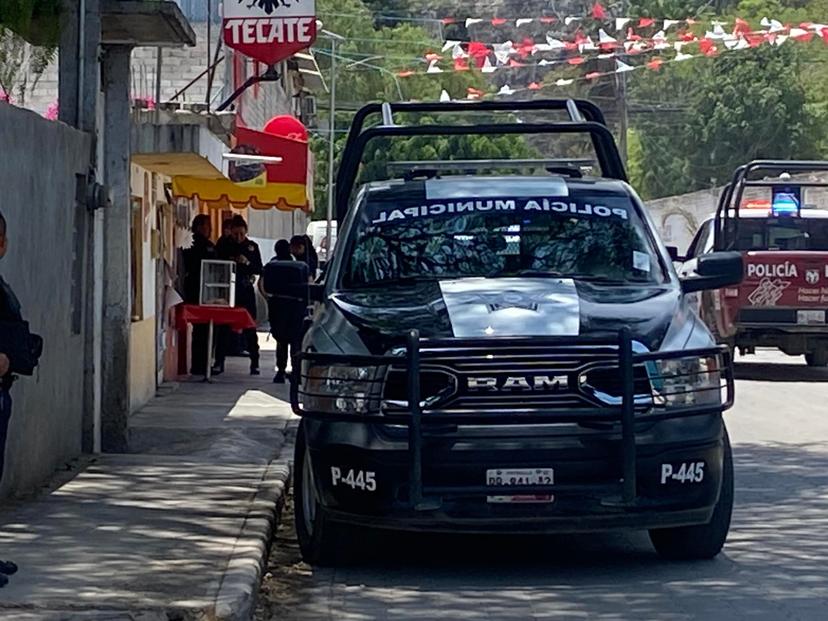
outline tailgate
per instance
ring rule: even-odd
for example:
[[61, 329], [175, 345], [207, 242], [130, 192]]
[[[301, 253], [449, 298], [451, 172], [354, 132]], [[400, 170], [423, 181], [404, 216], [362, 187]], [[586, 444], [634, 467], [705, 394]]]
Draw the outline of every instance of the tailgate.
[[[750, 323], [771, 323], [817, 325], [826, 325], [826, 310], [828, 306], [828, 252], [755, 251], [745, 252], [745, 277], [738, 290], [739, 321]], [[726, 290], [726, 297], [732, 303], [736, 290]]]

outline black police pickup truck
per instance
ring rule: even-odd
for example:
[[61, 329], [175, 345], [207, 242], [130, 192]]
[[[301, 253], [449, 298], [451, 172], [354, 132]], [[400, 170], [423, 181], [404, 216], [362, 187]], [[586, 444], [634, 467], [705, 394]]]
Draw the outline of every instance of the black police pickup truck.
[[[627, 183], [616, 148], [599, 110], [587, 102], [567, 100], [500, 104], [386, 104], [367, 107], [356, 116], [338, 175], [339, 242], [323, 283], [312, 292], [319, 305], [305, 339], [292, 392], [293, 410], [302, 417], [296, 445], [294, 478], [297, 531], [304, 559], [321, 564], [336, 561], [343, 527], [354, 525], [393, 529], [452, 532], [549, 533], [646, 528], [658, 553], [670, 558], [709, 558], [719, 553], [728, 533], [733, 497], [733, 465], [722, 413], [733, 400], [732, 361], [685, 301], [686, 293], [738, 283], [743, 275], [740, 255], [716, 252], [702, 257], [693, 279], [680, 281], [641, 201]], [[372, 140], [455, 134], [587, 134], [595, 150], [602, 176], [585, 178], [577, 166], [551, 166], [541, 175], [442, 175], [425, 163], [404, 178], [364, 184], [351, 196], [363, 154]], [[566, 112], [568, 121], [535, 123], [395, 125], [395, 113], [454, 114], [475, 110], [487, 112], [537, 110]], [[365, 120], [382, 113], [383, 123], [366, 128]]]

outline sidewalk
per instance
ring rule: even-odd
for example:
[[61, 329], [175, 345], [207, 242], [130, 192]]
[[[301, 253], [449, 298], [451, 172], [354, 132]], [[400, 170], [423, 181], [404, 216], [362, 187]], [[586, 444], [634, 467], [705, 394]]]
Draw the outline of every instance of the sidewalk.
[[[275, 386], [267, 370], [260, 379], [249, 377], [245, 359], [229, 359], [227, 372], [210, 385], [187, 382], [165, 391], [130, 420], [130, 454], [97, 456], [79, 475], [47, 496], [0, 509], [0, 557], [14, 560], [21, 569], [0, 592], [0, 619], [96, 619], [177, 620], [247, 619], [252, 612], [267, 550], [289, 475], [289, 436], [293, 427], [286, 386]], [[265, 350], [264, 370], [273, 353]]]

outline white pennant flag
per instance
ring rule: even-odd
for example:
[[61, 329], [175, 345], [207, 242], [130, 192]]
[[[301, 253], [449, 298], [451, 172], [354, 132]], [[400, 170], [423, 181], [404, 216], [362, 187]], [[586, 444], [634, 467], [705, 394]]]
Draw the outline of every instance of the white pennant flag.
[[467, 18], [465, 22], [465, 27], [467, 28], [471, 26], [482, 22], [483, 20], [479, 18]]
[[621, 73], [625, 72], [634, 71], [634, 67], [624, 63], [619, 60], [616, 60], [616, 66], [615, 73]]
[[665, 18], [663, 25], [663, 29], [664, 31], [668, 30], [672, 27], [680, 23], [680, 20], [666, 19]]
[[599, 29], [599, 44], [604, 45], [612, 45], [617, 44], [617, 40], [606, 33], [603, 29]]
[[556, 48], [554, 48], [548, 44], [535, 44], [532, 51], [532, 55], [536, 55], [538, 53], [549, 52]]
[[808, 31], [801, 28], [791, 28], [789, 33], [790, 37], [797, 38], [795, 37], [799, 37], [810, 34], [808, 32]]
[[581, 52], [588, 51], [594, 51], [598, 49], [593, 40], [588, 36], [585, 42], [579, 45], [579, 49]]
[[438, 62], [439, 61], [435, 60], [430, 63], [428, 69], [427, 67], [426, 73], [430, 74], [439, 73], [443, 73], [443, 71], [437, 64]]
[[631, 21], [630, 18], [616, 18], [615, 21], [615, 27], [616, 31], [620, 31]]
[[780, 46], [786, 42], [789, 38], [787, 35], [777, 35], [777, 36], [774, 42], [776, 46]]
[[460, 41], [452, 40], [448, 40], [443, 44], [442, 51], [443, 52], [445, 52], [456, 47], [460, 44]]
[[682, 41], [677, 41], [673, 43], [673, 47], [677, 52], [681, 52], [684, 46], [688, 44], [688, 42]]
[[556, 80], [555, 85], [558, 86], [566, 86], [572, 84], [574, 81], [574, 79], [565, 79], [561, 78], [561, 79]]
[[602, 59], [606, 60], [607, 59], [613, 58], [617, 55], [614, 53], [602, 53], [597, 56], [598, 59]]
[[631, 41], [625, 41], [624, 43], [624, 47], [625, 51], [629, 53], [631, 49], [635, 46], [635, 42]]
[[516, 20], [515, 24], [517, 28], [520, 28], [525, 25], [531, 24], [534, 20], [531, 18], [520, 18]]
[[779, 32], [784, 30], [784, 26], [777, 20], [764, 17], [760, 22], [761, 26], [768, 28], [771, 33]]
[[511, 41], [506, 42], [493, 45], [493, 51], [496, 59], [499, 64], [507, 64], [510, 56], [514, 51], [514, 47]]
[[679, 52], [674, 59], [676, 61], [683, 61], [688, 60], [693, 58], [693, 55]]
[[516, 91], [513, 89], [508, 85], [505, 85], [501, 87], [501, 88], [498, 92], [499, 95], [504, 95], [508, 96], [513, 95]]
[[705, 38], [710, 39], [723, 39], [726, 35], [726, 33], [720, 24], [716, 23], [712, 32], [707, 30]]
[[445, 103], [449, 102], [451, 101], [451, 97], [448, 92], [444, 89], [441, 93], [440, 98], [440, 102]]
[[654, 49], [657, 50], [669, 49], [671, 45], [667, 42], [667, 38], [664, 30], [662, 30], [653, 35], [652, 39], [654, 44]]
[[750, 48], [750, 44], [745, 37], [740, 37], [737, 43], [732, 49], [735, 50], [741, 50], [748, 49]]
[[452, 58], [456, 60], [456, 59], [467, 58], [468, 56], [467, 51], [463, 50], [462, 45], [458, 44], [453, 48], [452, 53]]
[[581, 17], [571, 16], [567, 16], [564, 21], [565, 25], [569, 26], [570, 25], [574, 22], [576, 21], [580, 21]]
[[553, 49], [563, 49], [567, 46], [563, 42], [553, 37], [549, 34], [547, 34], [546, 39], [549, 46]]
[[481, 69], [482, 73], [492, 73], [496, 71], [497, 67], [491, 63], [490, 58], [486, 57], [482, 68]]
[[546, 66], [555, 64], [555, 61], [552, 61], [547, 59], [543, 59], [538, 62], [539, 67], [540, 66]]
[[723, 39], [723, 42], [726, 48], [731, 50], [736, 48], [740, 41], [740, 37], [731, 34], [727, 34]]

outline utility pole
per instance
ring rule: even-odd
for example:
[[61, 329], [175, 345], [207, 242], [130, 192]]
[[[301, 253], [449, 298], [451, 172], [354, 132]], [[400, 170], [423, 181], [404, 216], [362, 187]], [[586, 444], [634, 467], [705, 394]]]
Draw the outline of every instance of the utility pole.
[[[618, 146], [622, 161], [626, 167], [628, 151], [627, 145], [628, 127], [627, 81], [627, 72], [615, 73], [616, 108], [618, 119], [618, 129], [619, 135]], [[629, 11], [628, 0], [621, 1], [622, 15], [626, 17]]]
[[330, 98], [329, 109], [330, 113], [329, 126], [329, 135], [328, 190], [326, 240], [326, 257], [330, 260], [332, 249], [332, 224], [334, 217], [334, 208], [335, 190], [334, 175], [335, 137], [336, 124], [335, 120], [336, 106], [336, 49], [338, 41], [345, 40], [342, 36], [323, 29], [323, 34], [331, 39], [331, 61]]

